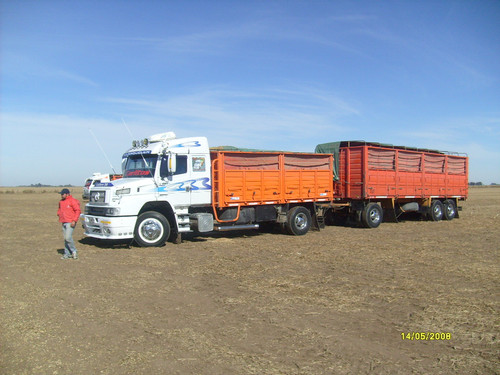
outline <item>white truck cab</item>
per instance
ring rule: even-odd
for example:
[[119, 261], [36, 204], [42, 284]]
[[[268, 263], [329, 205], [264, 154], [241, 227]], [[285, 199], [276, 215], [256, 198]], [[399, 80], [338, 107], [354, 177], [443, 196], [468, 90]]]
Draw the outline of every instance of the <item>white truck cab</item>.
[[169, 132], [154, 135], [141, 141], [134, 141], [133, 146], [122, 156], [123, 179], [97, 184], [91, 189], [89, 201], [82, 216], [86, 236], [102, 239], [134, 239], [142, 246], [157, 246], [162, 244], [169, 238], [180, 233], [191, 231], [191, 227], [195, 222], [199, 231], [209, 231], [213, 229], [213, 221], [205, 214], [192, 215], [188, 210], [194, 206], [207, 206], [211, 204], [211, 175], [210, 152], [207, 139], [203, 137], [177, 139], [174, 133]]

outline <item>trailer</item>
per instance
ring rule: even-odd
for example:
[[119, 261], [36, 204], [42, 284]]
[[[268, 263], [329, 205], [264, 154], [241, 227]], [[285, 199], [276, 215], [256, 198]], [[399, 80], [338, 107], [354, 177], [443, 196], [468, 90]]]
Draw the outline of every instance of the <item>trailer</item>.
[[327, 222], [345, 223], [349, 219], [366, 227], [377, 227], [383, 220], [396, 222], [405, 212], [418, 212], [423, 216], [435, 221], [443, 219], [450, 220], [459, 216], [460, 203], [468, 197], [468, 159], [466, 155], [433, 150], [381, 144], [373, 142], [357, 141], [343, 141], [320, 144], [316, 148], [316, 153], [330, 153], [335, 155], [335, 172], [334, 203], [331, 204]]

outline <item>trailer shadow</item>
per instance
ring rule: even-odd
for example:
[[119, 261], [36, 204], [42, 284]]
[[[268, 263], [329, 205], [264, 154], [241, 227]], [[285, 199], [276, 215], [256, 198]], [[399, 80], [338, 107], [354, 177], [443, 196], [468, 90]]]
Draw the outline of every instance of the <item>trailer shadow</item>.
[[226, 232], [220, 232], [216, 231], [204, 233], [186, 233], [182, 235], [182, 242], [203, 242], [225, 238], [228, 239], [233, 239], [244, 238], [257, 237], [266, 233], [269, 234], [283, 234], [279, 232], [264, 231], [257, 229], [253, 229], [251, 230], [237, 230]]
[[411, 222], [423, 221], [427, 221], [427, 219], [421, 214], [417, 212], [408, 212], [406, 213], [402, 213], [397, 219], [399, 224], [406, 221]]

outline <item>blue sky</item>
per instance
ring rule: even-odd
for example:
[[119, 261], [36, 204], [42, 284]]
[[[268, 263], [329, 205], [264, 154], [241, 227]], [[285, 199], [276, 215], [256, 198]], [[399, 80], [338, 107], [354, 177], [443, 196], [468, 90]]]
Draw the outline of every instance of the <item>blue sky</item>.
[[132, 142], [124, 121], [135, 138], [172, 130], [179, 136], [207, 136], [211, 146], [228, 145], [251, 148], [313, 151], [316, 144], [339, 140], [363, 140], [467, 153], [470, 158], [470, 181], [500, 182], [500, 1], [147, 1], [21, 1], [5, 0], [0, 3], [1, 21], [0, 105], [1, 117], [0, 185], [7, 186], [36, 183], [81, 185], [92, 172], [110, 172], [111, 168], [89, 130], [95, 134], [116, 170], [120, 169], [121, 156]]

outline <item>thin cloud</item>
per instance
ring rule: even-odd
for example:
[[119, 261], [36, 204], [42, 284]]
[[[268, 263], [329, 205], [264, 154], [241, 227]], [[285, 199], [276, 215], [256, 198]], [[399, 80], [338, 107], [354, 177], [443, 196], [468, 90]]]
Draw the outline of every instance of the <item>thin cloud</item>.
[[[500, 163], [500, 154], [497, 150], [500, 142], [500, 118], [493, 116], [482, 116], [468, 118], [452, 118], [419, 126], [417, 130], [399, 132], [396, 137], [406, 143], [410, 142], [409, 146], [413, 146], [431, 148], [451, 152], [465, 153], [469, 155], [472, 163], [471, 170], [485, 170], [482, 164], [486, 161]], [[498, 168], [498, 174], [500, 174], [500, 168]], [[477, 163], [478, 159], [483, 162]]]
[[55, 69], [51, 70], [47, 70], [46, 74], [50, 77], [74, 82], [82, 84], [89, 86], [98, 87], [99, 85], [98, 83], [84, 76], [67, 71], [63, 70]]
[[[243, 47], [248, 41], [271, 42], [281, 42], [315, 45], [337, 49], [359, 55], [363, 52], [353, 47], [351, 43], [342, 41], [341, 33], [337, 33], [335, 38], [326, 35], [322, 27], [318, 30], [308, 24], [302, 24], [299, 32], [296, 23], [304, 20], [300, 19], [274, 18], [262, 18], [257, 21], [210, 29], [200, 32], [163, 37], [135, 37], [119, 38], [123, 41], [143, 44], [161, 51], [170, 53], [219, 54], [225, 52], [231, 52], [234, 48]], [[326, 17], [324, 27], [328, 28], [327, 23], [332, 21]], [[313, 25], [323, 22], [315, 20]], [[363, 20], [360, 16], [357, 21]], [[352, 21], [356, 18], [352, 16]]]
[[492, 140], [497, 137], [500, 142], [500, 117], [490, 116], [476, 116], [478, 117], [464, 118], [451, 118], [427, 124], [420, 127], [418, 131], [404, 132], [401, 134], [406, 134], [407, 136], [425, 139], [436, 139], [435, 130], [439, 129], [439, 133], [446, 134], [448, 139], [468, 139], [475, 136], [483, 137]]
[[2, 75], [6, 77], [14, 77], [27, 79], [40, 78], [46, 80], [54, 80], [71, 82], [93, 87], [97, 87], [100, 85], [93, 80], [79, 73], [66, 69], [62, 69], [56, 66], [47, 65], [26, 56], [7, 52], [4, 54], [4, 58], [2, 66]]
[[[272, 89], [248, 92], [216, 89], [203, 91], [195, 94], [174, 97], [163, 100], [151, 100], [119, 98], [109, 98], [105, 100], [124, 108], [137, 119], [144, 115], [158, 118], [180, 129], [187, 129], [196, 135], [216, 135], [218, 142], [238, 139], [239, 145], [245, 141], [260, 142], [267, 144], [276, 139], [296, 139], [313, 138], [317, 140], [319, 134], [327, 130], [343, 133], [344, 129], [336, 125], [338, 118], [360, 114], [359, 111], [345, 101], [331, 94], [315, 90], [303, 91]], [[255, 135], [255, 139], [249, 139], [249, 135]]]

